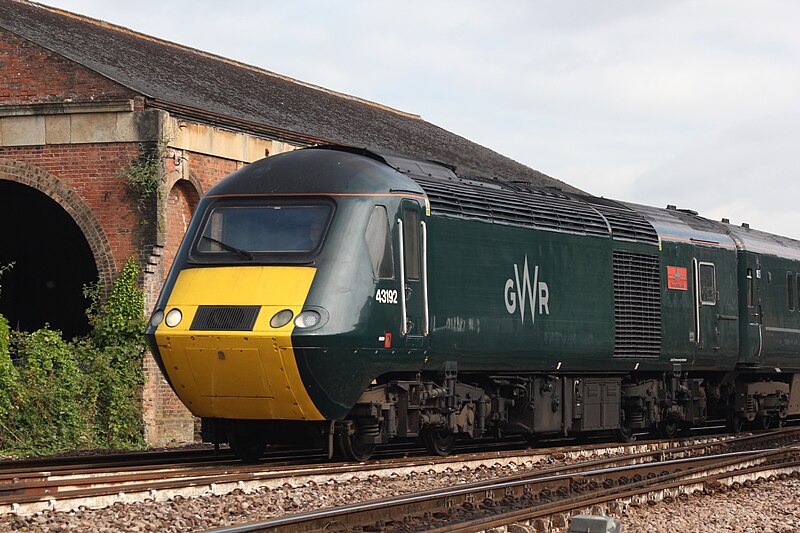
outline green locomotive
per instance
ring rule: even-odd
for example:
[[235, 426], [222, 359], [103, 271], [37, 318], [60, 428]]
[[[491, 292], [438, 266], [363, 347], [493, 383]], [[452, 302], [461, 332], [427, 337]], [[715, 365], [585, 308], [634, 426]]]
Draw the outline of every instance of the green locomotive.
[[166, 282], [147, 331], [153, 354], [169, 383], [191, 412], [203, 419], [204, 438], [228, 443], [243, 460], [257, 460], [266, 443], [315, 443], [348, 459], [365, 460], [378, 444], [397, 439], [421, 439], [433, 454], [449, 454], [456, 439], [518, 434], [528, 437], [614, 432], [626, 440], [637, 431], [656, 431], [670, 438], [682, 427], [723, 418], [735, 432], [746, 422], [763, 427], [780, 424], [800, 407], [800, 242], [703, 218], [688, 210], [652, 208], [514, 183], [462, 178], [446, 165], [352, 148], [331, 146], [305, 149], [264, 159], [235, 172], [210, 190], [201, 201]]

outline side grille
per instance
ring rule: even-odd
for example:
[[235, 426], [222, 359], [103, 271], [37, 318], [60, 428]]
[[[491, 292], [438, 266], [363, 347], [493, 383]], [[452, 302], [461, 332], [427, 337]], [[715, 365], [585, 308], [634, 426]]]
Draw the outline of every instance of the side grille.
[[256, 320], [260, 310], [260, 306], [200, 306], [189, 329], [192, 330], [235, 331], [252, 331]]
[[584, 200], [591, 204], [598, 212], [604, 216], [611, 228], [612, 237], [616, 240], [625, 240], [643, 242], [653, 244], [659, 244], [658, 235], [654, 228], [641, 214], [622, 204], [608, 199], [585, 196], [581, 196]]
[[602, 216], [584, 201], [575, 199], [556, 190], [534, 188], [516, 184], [486, 183], [463, 179], [455, 180], [438, 180], [412, 175], [413, 179], [424, 189], [430, 201], [432, 212], [441, 215], [482, 220], [497, 224], [503, 224], [593, 235], [607, 236], [610, 232], [608, 226]]
[[659, 357], [661, 349], [661, 302], [659, 260], [658, 256], [613, 251], [615, 319], [615, 357]]

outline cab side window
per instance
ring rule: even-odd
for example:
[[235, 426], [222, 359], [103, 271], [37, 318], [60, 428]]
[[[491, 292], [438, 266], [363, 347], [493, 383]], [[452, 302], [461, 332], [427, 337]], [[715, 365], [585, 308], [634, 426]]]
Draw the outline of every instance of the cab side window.
[[699, 270], [700, 299], [702, 305], [716, 305], [716, 300], [715, 268], [714, 264], [708, 263], [699, 263]]
[[796, 273], [796, 281], [795, 285], [797, 293], [797, 298], [798, 306], [800, 306], [800, 273]]
[[420, 218], [418, 210], [406, 208], [403, 212], [403, 245], [405, 257], [405, 270], [407, 279], [412, 280], [420, 279]]
[[387, 211], [385, 207], [379, 205], [374, 208], [367, 226], [365, 234], [365, 238], [372, 265], [374, 276], [379, 279], [394, 279], [394, 267], [392, 247]]

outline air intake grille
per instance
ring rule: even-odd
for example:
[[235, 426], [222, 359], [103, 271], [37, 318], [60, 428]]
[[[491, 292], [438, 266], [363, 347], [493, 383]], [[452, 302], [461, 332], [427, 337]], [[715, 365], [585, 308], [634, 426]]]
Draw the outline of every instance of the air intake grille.
[[495, 223], [596, 235], [608, 236], [610, 230], [603, 217], [594, 209], [584, 201], [576, 199], [555, 190], [535, 188], [517, 184], [460, 179], [438, 180], [410, 175], [424, 189], [430, 201], [432, 213], [437, 214], [484, 220]]
[[594, 208], [606, 219], [611, 229], [612, 237], [616, 240], [624, 240], [658, 244], [658, 235], [653, 226], [638, 212], [623, 204], [608, 199], [591, 196], [575, 195], [589, 203]]
[[614, 251], [613, 257], [615, 317], [615, 357], [659, 357], [661, 349], [661, 304], [659, 262], [658, 256]]
[[260, 306], [200, 306], [191, 325], [190, 330], [235, 331], [252, 331], [256, 320], [260, 310]]

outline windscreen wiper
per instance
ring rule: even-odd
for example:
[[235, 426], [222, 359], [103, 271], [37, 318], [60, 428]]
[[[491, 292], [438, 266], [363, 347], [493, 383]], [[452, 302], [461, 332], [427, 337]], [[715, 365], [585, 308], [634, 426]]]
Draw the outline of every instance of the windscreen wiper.
[[203, 234], [202, 238], [216, 244], [229, 251], [237, 253], [251, 260], [255, 259], [254, 258], [253, 254], [247, 251], [233, 246], [217, 239], [204, 235]]

